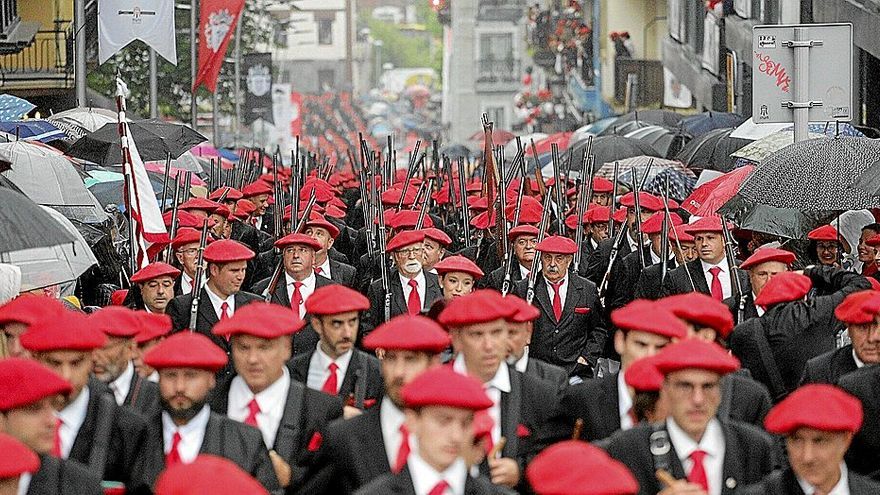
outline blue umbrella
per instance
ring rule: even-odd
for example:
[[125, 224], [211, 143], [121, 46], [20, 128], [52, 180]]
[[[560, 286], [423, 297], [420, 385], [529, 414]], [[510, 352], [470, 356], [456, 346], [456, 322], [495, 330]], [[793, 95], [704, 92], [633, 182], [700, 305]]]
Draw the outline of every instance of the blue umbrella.
[[238, 161], [239, 157], [237, 153], [233, 150], [222, 148], [218, 148], [218, 152], [222, 158], [225, 158], [231, 161]]
[[[841, 136], [858, 137], [865, 137], [863, 133], [848, 123], [842, 123], [836, 124], [832, 122], [828, 122], [824, 123], [810, 123], [808, 126], [808, 132], [812, 133], [823, 134], [823, 133], [829, 137]], [[794, 126], [783, 129], [787, 131], [794, 131]]]
[[8, 94], [2, 94], [0, 97], [0, 121], [6, 121], [18, 119], [25, 115], [37, 106], [24, 99]]
[[709, 111], [684, 118], [681, 122], [681, 126], [692, 135], [696, 137], [712, 131], [712, 130], [724, 128], [736, 128], [746, 120], [738, 114]]
[[44, 143], [60, 139], [66, 139], [68, 136], [56, 126], [46, 120], [40, 119], [30, 119], [28, 120], [17, 120], [0, 122], [0, 131], [27, 141], [39, 141]]
[[644, 189], [646, 191], [659, 196], [663, 194], [667, 175], [669, 178], [669, 194], [671, 198], [681, 202], [689, 196], [693, 191], [697, 180], [694, 176], [673, 168], [668, 168], [663, 170], [647, 183]]

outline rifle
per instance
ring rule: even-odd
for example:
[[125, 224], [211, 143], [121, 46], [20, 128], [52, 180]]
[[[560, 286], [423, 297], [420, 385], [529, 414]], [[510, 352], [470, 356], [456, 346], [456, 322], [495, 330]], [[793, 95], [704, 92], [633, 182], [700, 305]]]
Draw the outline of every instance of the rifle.
[[380, 266], [380, 272], [381, 282], [384, 294], [384, 300], [383, 304], [384, 312], [384, 321], [390, 320], [391, 316], [391, 292], [389, 282], [387, 262], [387, 250], [386, 227], [383, 210], [379, 207], [378, 212], [378, 232], [377, 236]]
[[412, 178], [415, 173], [415, 167], [417, 167], [418, 162], [417, 158], [419, 149], [421, 145], [421, 140], [419, 139], [416, 143], [412, 154], [411, 154], [407, 169], [407, 173], [401, 195], [397, 205], [396, 210], [398, 212], [402, 209], [405, 196]]
[[668, 209], [669, 193], [669, 177], [668, 174], [665, 178], [665, 182], [662, 200], [663, 200], [664, 208], [663, 218], [661, 230], [661, 269], [661, 288], [666, 279], [668, 268], [668, 263], [670, 252], [668, 234], [670, 226], [670, 218], [665, 211]]
[[415, 230], [420, 230], [423, 228], [424, 222], [425, 217], [429, 208], [431, 196], [431, 191], [433, 187], [434, 177], [428, 179], [424, 202], [421, 205], [420, 211]]
[[499, 185], [499, 191], [497, 205], [495, 208], [498, 242], [498, 247], [500, 251], [500, 259], [506, 259], [509, 255], [509, 248], [507, 235], [508, 227], [505, 214], [505, 210], [507, 203], [507, 185], [504, 181], [505, 173], [505, 163], [503, 155], [503, 147], [498, 146], [500, 160], [495, 161], [498, 166], [499, 176], [503, 179]]
[[[537, 250], [529, 273], [526, 297], [526, 301], [531, 304], [535, 295], [535, 285], [540, 263], [540, 256]], [[544, 198], [544, 203], [541, 221], [539, 225], [538, 244], [544, 239], [549, 223], [549, 211], [550, 213], [549, 203], [551, 195], [548, 191]], [[558, 187], [558, 180], [550, 188]]]
[[542, 197], [547, 194], [547, 188], [543, 180], [543, 177], [540, 170], [541, 170], [540, 164], [534, 141], [534, 139], [530, 139], [530, 144], [532, 151], [535, 163], [535, 169], [536, 181], [538, 185], [539, 193]]
[[206, 218], [203, 223], [198, 251], [198, 257], [193, 278], [192, 293], [193, 296], [190, 311], [189, 328], [190, 332], [195, 331], [197, 320], [198, 309], [201, 295], [201, 287], [205, 269], [204, 258], [204, 251], [207, 243], [208, 229], [208, 219]]
[[167, 196], [169, 183], [171, 162], [171, 156], [169, 152], [166, 157], [166, 160], [164, 172], [162, 193], [160, 206], [160, 210], [164, 210], [166, 206]]
[[[273, 165], [272, 169], [273, 185], [273, 193], [275, 197], [275, 200], [272, 206], [273, 208], [273, 233], [276, 240], [281, 237], [282, 229], [282, 220], [283, 212], [282, 195], [280, 191], [280, 184], [278, 180], [277, 170], [279, 161], [277, 154], [273, 154]], [[296, 218], [292, 216], [291, 219]]]
[[[575, 235], [575, 241], [578, 247], [573, 260], [575, 274], [579, 269], [581, 260], [582, 252], [581, 246], [584, 240], [584, 231], [583, 218], [593, 194], [593, 185], [592, 178], [594, 171], [594, 158], [591, 153], [592, 143], [592, 136], [590, 136], [588, 142], [587, 148], [583, 154], [579, 181], [577, 189], [578, 193], [578, 199], [576, 211], [577, 221], [577, 225]], [[586, 194], [584, 194], [584, 186], [586, 185]]]
[[554, 142], [551, 146], [551, 157], [553, 169], [553, 173], [555, 177], [554, 184], [555, 201], [557, 209], [556, 213], [558, 225], [558, 230], [559, 234], [564, 236], [566, 232], [566, 228], [564, 220], [563, 199], [563, 190], [564, 186], [560, 187], [561, 180], [559, 172], [559, 162], [558, 145]]
[[[271, 302], [271, 297], [275, 292], [280, 281], [284, 270], [284, 266], [283, 253], [281, 253], [278, 262], [268, 285], [261, 295], [265, 302]], [[294, 228], [290, 233], [296, 233], [300, 232], [308, 221], [316, 201], [316, 194], [313, 189], [309, 200], [303, 212], [303, 216], [297, 220]], [[294, 218], [292, 215], [291, 220], [291, 225], [294, 225]]]
[[299, 168], [298, 156], [292, 151], [291, 154], [291, 165], [290, 188], [289, 192], [290, 196], [290, 211], [291, 217], [290, 228], [292, 232], [294, 224], [294, 219], [299, 218], [298, 212], [300, 199], [300, 188], [301, 188], [298, 168]]
[[736, 323], [742, 322], [744, 317], [744, 311], [746, 295], [743, 292], [739, 277], [737, 273], [739, 269], [736, 264], [735, 260], [737, 249], [735, 242], [728, 226], [725, 218], [721, 216], [721, 221], [725, 247], [725, 254], [727, 261], [729, 272], [732, 295], [737, 302]]
[[[512, 228], [517, 228], [520, 216], [522, 199], [524, 191], [524, 187], [526, 180], [525, 162], [524, 159], [521, 163], [522, 176], [518, 190], [517, 203], [515, 208], [514, 219], [512, 226]], [[509, 292], [511, 284], [511, 272], [513, 265], [513, 259], [514, 257], [508, 249], [507, 255], [504, 260], [504, 268], [505, 277], [502, 284], [502, 295], [506, 296]]]
[[[640, 205], [640, 197], [641, 187], [633, 191], [633, 196], [635, 212], [635, 220], [633, 224], [636, 234], [637, 247], [638, 257], [641, 269], [645, 269], [644, 244], [644, 238], [641, 227], [641, 215], [642, 211]], [[636, 170], [635, 166], [632, 166], [631, 171], [634, 186], [637, 181]]]
[[613, 217], [617, 207], [617, 200], [619, 185], [618, 177], [619, 171], [619, 162], [615, 160], [613, 170], [613, 175], [612, 179], [613, 183], [613, 188], [610, 203], [610, 215], [608, 229], [609, 237], [614, 238], [614, 222]]
[[471, 247], [472, 238], [471, 238], [469, 213], [467, 201], [466, 182], [464, 162], [464, 157], [458, 157], [457, 167], [459, 179], [459, 195], [461, 202], [460, 209], [462, 221], [462, 229], [465, 247]]
[[[180, 187], [178, 179], [179, 179], [179, 174], [174, 183], [174, 193], [172, 214], [169, 235], [169, 239], [173, 240], [177, 232], [177, 226], [178, 208], [180, 196]], [[172, 248], [171, 242], [170, 241], [166, 249], [165, 258], [167, 260], [171, 260]]]

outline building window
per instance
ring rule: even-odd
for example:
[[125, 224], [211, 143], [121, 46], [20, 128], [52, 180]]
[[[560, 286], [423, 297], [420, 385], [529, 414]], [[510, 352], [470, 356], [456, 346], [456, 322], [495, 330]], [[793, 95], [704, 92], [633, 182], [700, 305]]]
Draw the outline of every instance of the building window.
[[505, 108], [502, 106], [498, 107], [486, 107], [485, 112], [488, 116], [489, 121], [494, 123], [494, 129], [507, 129], [507, 126], [505, 116]]
[[479, 39], [478, 79], [496, 81], [517, 81], [519, 77], [518, 60], [514, 58], [513, 37], [512, 33], [493, 33], [491, 34], [482, 34]]
[[331, 69], [321, 69], [317, 71], [318, 79], [318, 86], [320, 91], [328, 91], [335, 88], [335, 70]]
[[323, 19], [318, 21], [318, 45], [331, 45], [333, 40], [333, 34], [332, 29], [333, 25], [333, 21], [329, 19]]
[[6, 34], [7, 30], [12, 27], [17, 17], [17, 5], [16, 0], [0, 0], [0, 34]]

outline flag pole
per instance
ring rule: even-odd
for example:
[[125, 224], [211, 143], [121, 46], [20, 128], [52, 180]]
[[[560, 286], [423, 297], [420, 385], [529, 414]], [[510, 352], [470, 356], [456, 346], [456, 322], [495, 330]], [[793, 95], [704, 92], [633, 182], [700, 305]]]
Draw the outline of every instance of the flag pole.
[[240, 62], [241, 52], [240, 42], [241, 32], [241, 19], [236, 24], [234, 36], [234, 103], [235, 108], [234, 125], [234, 146], [238, 148], [240, 135], [241, 107], [240, 99], [241, 89], [241, 66]]
[[[198, 28], [198, 0], [191, 0], [190, 19], [190, 46], [191, 68], [191, 81], [194, 86], [197, 73], [197, 52], [196, 48]], [[190, 101], [191, 107], [190, 124], [193, 130], [197, 130], [197, 103], [196, 98], [197, 88], [192, 88]]]
[[77, 101], [77, 106], [87, 106], [86, 87], [86, 55], [85, 10], [85, 0], [74, 0], [74, 23], [75, 73], [75, 90]]
[[219, 124], [218, 120], [219, 116], [219, 92], [220, 88], [218, 84], [213, 93], [212, 98], [212, 140], [215, 148], [220, 148], [219, 129]]
[[149, 102], [150, 118], [158, 118], [158, 91], [157, 68], [157, 55], [154, 48], [150, 47], [149, 50], [149, 90], [150, 100]]

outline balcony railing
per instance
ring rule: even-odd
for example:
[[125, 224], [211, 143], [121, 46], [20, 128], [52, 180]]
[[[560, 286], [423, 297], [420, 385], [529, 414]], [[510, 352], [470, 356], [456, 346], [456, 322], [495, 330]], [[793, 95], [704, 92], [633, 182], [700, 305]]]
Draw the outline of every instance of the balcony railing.
[[478, 9], [478, 21], [487, 21], [518, 22], [526, 12], [527, 6], [526, 0], [479, 0]]
[[0, 85], [26, 86], [33, 82], [45, 85], [50, 81], [54, 82], [53, 87], [72, 87], [74, 71], [74, 52], [73, 41], [70, 30], [60, 29], [58, 30], [38, 31], [32, 44], [17, 53], [0, 56]]
[[477, 90], [490, 91], [514, 91], [519, 88], [521, 74], [520, 71], [520, 60], [516, 59], [507, 59], [503, 60], [491, 59], [482, 59], [477, 61], [477, 67], [475, 84]]

